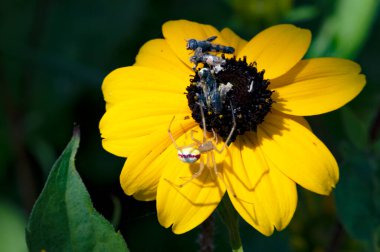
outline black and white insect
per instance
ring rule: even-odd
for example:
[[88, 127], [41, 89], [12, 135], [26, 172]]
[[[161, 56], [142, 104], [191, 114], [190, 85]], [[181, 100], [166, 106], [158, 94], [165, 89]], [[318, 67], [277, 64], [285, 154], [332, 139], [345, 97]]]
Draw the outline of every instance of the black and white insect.
[[233, 47], [216, 44], [210, 42], [214, 41], [217, 37], [218, 36], [214, 36], [210, 37], [205, 40], [201, 40], [191, 39], [187, 40], [186, 50], [195, 50], [200, 47], [203, 53], [210, 52], [218, 52], [230, 54], [234, 53], [235, 49]]
[[221, 66], [225, 65], [226, 61], [221, 57], [214, 55], [203, 53], [201, 48], [199, 47], [194, 51], [194, 55], [190, 57], [190, 62], [194, 63], [194, 65], [193, 69], [194, 71], [197, 67], [199, 63], [203, 63], [209, 65], [207, 66], [211, 67], [217, 71], [217, 72], [223, 69], [223, 67]]
[[[171, 131], [171, 126], [175, 118], [174, 115], [171, 121], [168, 128], [168, 132], [169, 136], [178, 152], [178, 156], [181, 161], [187, 163], [193, 163], [200, 159], [199, 169], [190, 177], [183, 183], [176, 186], [181, 187], [187, 184], [201, 175], [205, 168], [213, 170], [214, 174], [223, 181], [224, 180], [217, 167], [214, 150], [215, 151], [220, 154], [221, 154], [227, 146], [236, 128], [236, 123], [232, 105], [231, 106], [233, 125], [231, 129], [230, 133], [223, 145], [219, 150], [217, 147], [218, 139], [217, 135], [213, 129], [212, 131], [213, 135], [212, 139], [207, 137], [206, 122], [203, 109], [204, 105], [200, 101], [199, 105], [202, 118], [203, 134], [202, 140], [196, 139], [193, 135], [195, 131], [190, 131], [190, 136], [194, 143], [184, 146], [178, 146]], [[206, 155], [206, 164], [203, 157], [203, 156]]]
[[202, 68], [202, 69], [198, 71], [198, 76], [200, 77], [200, 81], [199, 84], [202, 88], [203, 92], [203, 97], [200, 97], [201, 99], [203, 98], [205, 100], [203, 101], [214, 113], [218, 114], [220, 113], [223, 107], [221, 96], [219, 91], [217, 82], [209, 68]]

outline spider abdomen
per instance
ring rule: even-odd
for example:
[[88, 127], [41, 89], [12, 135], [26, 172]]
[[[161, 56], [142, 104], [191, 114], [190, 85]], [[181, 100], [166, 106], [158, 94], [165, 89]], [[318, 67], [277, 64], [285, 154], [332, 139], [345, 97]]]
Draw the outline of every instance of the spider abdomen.
[[197, 161], [200, 158], [201, 154], [199, 150], [191, 147], [187, 147], [178, 151], [178, 156], [181, 161], [187, 163], [193, 163]]

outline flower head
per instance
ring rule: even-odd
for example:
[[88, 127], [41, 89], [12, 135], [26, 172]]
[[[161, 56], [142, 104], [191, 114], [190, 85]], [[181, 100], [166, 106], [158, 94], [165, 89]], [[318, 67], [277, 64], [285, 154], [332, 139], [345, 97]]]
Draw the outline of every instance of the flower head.
[[147, 42], [140, 50], [133, 66], [117, 69], [106, 77], [102, 87], [107, 106], [107, 110], [100, 123], [104, 149], [116, 155], [128, 158], [123, 168], [120, 179], [124, 193], [143, 201], [157, 200], [158, 221], [165, 227], [171, 227], [175, 233], [183, 233], [202, 223], [215, 209], [226, 192], [235, 208], [244, 220], [265, 235], [270, 235], [274, 229], [281, 230], [290, 222], [297, 204], [296, 184], [319, 194], [328, 195], [337, 183], [339, 175], [337, 163], [328, 149], [312, 132], [303, 116], [322, 114], [339, 108], [354, 98], [365, 86], [365, 78], [358, 64], [348, 60], [334, 58], [302, 59], [310, 45], [311, 35], [308, 30], [289, 25], [279, 25], [266, 29], [247, 42], [227, 28], [220, 31], [211, 26], [183, 20], [166, 22], [163, 26], [164, 39], [155, 39]]

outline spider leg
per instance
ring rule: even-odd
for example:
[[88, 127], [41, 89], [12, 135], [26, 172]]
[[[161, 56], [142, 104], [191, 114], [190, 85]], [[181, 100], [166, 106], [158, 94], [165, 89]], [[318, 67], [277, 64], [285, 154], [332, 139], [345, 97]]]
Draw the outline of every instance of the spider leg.
[[224, 179], [221, 173], [218, 171], [216, 162], [214, 153], [212, 152], [211, 151], [211, 156], [214, 168], [214, 172], [216, 176], [220, 179], [221, 179], [221, 180], [226, 187], [228, 191], [232, 193], [233, 195], [233, 197], [237, 198], [236, 194], [235, 193], [229, 185], [228, 186]]
[[[187, 181], [182, 184], [181, 184], [177, 186], [181, 188], [190, 182], [194, 179], [198, 177], [202, 174], [203, 171], [205, 166], [204, 165], [203, 158], [201, 157], [200, 161], [200, 165], [199, 170], [195, 173], [189, 178], [188, 179]], [[186, 178], [184, 177], [179, 177], [182, 178]]]
[[175, 140], [173, 135], [172, 134], [171, 130], [171, 126], [175, 118], [175, 117], [174, 115], [169, 125], [168, 129], [168, 133], [170, 138], [173, 143], [173, 144], [177, 150], [181, 152], [183, 148], [183, 147], [181, 148], [178, 146]]
[[214, 129], [212, 127], [213, 138], [215, 142], [216, 145], [218, 142], [218, 138], [216, 133]]
[[199, 103], [202, 120], [203, 128], [203, 141], [204, 143], [207, 139], [206, 130], [206, 122], [203, 109], [202, 106], [203, 106], [203, 102], [202, 101]]
[[[213, 167], [212, 164], [213, 166], [211, 155], [210, 156], [208, 152], [207, 154], [207, 168], [209, 168], [209, 169]], [[209, 152], [212, 153], [212, 152], [213, 151]]]
[[211, 151], [211, 155], [214, 166], [214, 172], [217, 177], [222, 181], [226, 188], [228, 192], [232, 194], [233, 197], [243, 202], [254, 205], [254, 202], [249, 201], [238, 197], [237, 196], [232, 188], [225, 182], [224, 178], [220, 172], [218, 171], [216, 162], [214, 153], [212, 152]]
[[[200, 144], [199, 140], [197, 140], [192, 137], [192, 139], [196, 142], [188, 145], [187, 145], [179, 147], [176, 142], [173, 135], [172, 134], [171, 130], [171, 126], [175, 118], [175, 116], [174, 115], [169, 125], [168, 129], [168, 133], [171, 140], [176, 149], [182, 153], [182, 150], [185, 148], [192, 147], [196, 145], [196, 144]], [[192, 136], [192, 133], [191, 134]]]
[[217, 149], [216, 147], [214, 148], [218, 153], [222, 153], [228, 144], [231, 139], [232, 136], [236, 128], [236, 122], [233, 110], [232, 104], [231, 102], [231, 107], [233, 122], [233, 127], [232, 127], [230, 132], [225, 142], [224, 143], [224, 144], [221, 149]]
[[196, 143], [199, 145], [203, 144], [202, 143], [194, 137], [193, 133], [198, 131], [192, 130], [191, 129], [190, 135], [191, 139]]

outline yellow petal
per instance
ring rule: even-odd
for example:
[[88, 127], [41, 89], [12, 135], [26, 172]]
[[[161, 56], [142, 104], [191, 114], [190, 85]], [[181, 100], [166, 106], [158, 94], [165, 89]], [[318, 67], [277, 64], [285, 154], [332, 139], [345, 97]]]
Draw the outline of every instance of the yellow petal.
[[257, 62], [257, 66], [259, 70], [265, 69], [265, 79], [273, 79], [285, 73], [295, 65], [298, 61], [302, 59], [308, 48], [311, 40], [311, 34], [309, 30], [299, 28], [288, 24], [283, 25], [277, 25], [269, 28], [261, 32], [257, 35], [242, 49], [238, 55], [239, 59], [247, 55], [247, 62]]
[[201, 24], [185, 20], [179, 20], [175, 21], [169, 21], [165, 23], [162, 28], [163, 34], [167, 42], [171, 48], [175, 53], [184, 63], [190, 67], [194, 67], [192, 63], [190, 63], [189, 59], [193, 52], [186, 49], [186, 40], [191, 39], [203, 40], [208, 38], [212, 36], [218, 36], [214, 42], [220, 44], [226, 44], [223, 40], [219, 33], [219, 31], [212, 26], [208, 25]]
[[[257, 193], [260, 194], [262, 203], [266, 209], [268, 216], [272, 223], [278, 231], [283, 230], [290, 222], [293, 216], [297, 206], [297, 191], [295, 182], [290, 179], [286, 176], [278, 169], [273, 168], [269, 170], [267, 178], [266, 177], [267, 183], [263, 183], [258, 186]], [[270, 162], [267, 163], [271, 166]]]
[[[189, 180], [190, 177], [200, 169], [200, 161], [190, 165], [191, 164], [181, 162], [176, 156], [163, 166], [164, 172], [159, 183], [157, 191], [157, 211], [160, 224], [165, 227], [172, 227], [173, 233], [180, 234], [189, 231], [200, 224], [210, 216], [219, 203], [225, 192], [224, 184], [215, 176], [213, 167], [209, 168], [205, 167], [203, 171], [199, 177], [195, 178], [180, 188], [180, 186]], [[176, 141], [181, 144], [185, 143], [189, 144], [193, 141], [187, 136], [182, 136]], [[201, 159], [203, 158], [206, 164], [207, 154], [202, 154]], [[218, 158], [217, 163], [217, 167], [222, 166]], [[172, 148], [176, 152], [173, 146], [168, 148]]]
[[304, 117], [300, 116], [291, 115], [282, 113], [282, 112], [275, 110], [273, 110], [273, 112], [282, 116], [282, 117], [286, 117], [291, 119], [297, 122], [302, 125], [306, 128], [310, 130], [311, 131], [312, 131], [311, 127], [307, 120]]
[[144, 142], [147, 136], [143, 136], [143, 137], [130, 138], [116, 137], [112, 138], [112, 137], [103, 138], [102, 141], [102, 145], [105, 150], [117, 156], [121, 157], [125, 157], [129, 156], [133, 152], [137, 151], [142, 142]]
[[231, 149], [233, 157], [233, 166], [232, 170], [228, 171], [228, 166], [225, 175], [229, 184], [235, 191], [236, 196], [230, 196], [234, 194], [229, 192], [229, 194], [232, 202], [237, 210], [246, 221], [265, 235], [270, 235], [273, 231], [273, 225], [278, 230], [285, 228], [291, 220], [297, 205], [297, 193], [295, 183], [276, 169], [270, 169], [257, 141], [256, 133], [246, 133], [246, 135], [240, 138], [240, 141], [235, 141]]
[[267, 115], [263, 124], [259, 125], [258, 132], [260, 147], [268, 160], [278, 169], [287, 176], [298, 184], [311, 191], [321, 194], [328, 195], [337, 182], [339, 175], [338, 167], [334, 157], [322, 142], [313, 134], [308, 129], [291, 119], [287, 118], [275, 113], [271, 113]]
[[[296, 184], [284, 174], [277, 169], [273, 168], [273, 164], [269, 160], [265, 159], [265, 156], [263, 152], [260, 148], [256, 133], [248, 133], [245, 139], [245, 142], [248, 147], [253, 143], [255, 155], [259, 156], [262, 164], [272, 168], [267, 168], [267, 172], [263, 174], [262, 181], [257, 185], [256, 192], [259, 196], [265, 210], [271, 222], [276, 228], [278, 230], [282, 230], [288, 225], [294, 214], [297, 204], [297, 195]], [[252, 157], [252, 148], [247, 148], [242, 152], [243, 160], [249, 161]]]
[[[242, 156], [244, 150], [253, 146], [242, 146], [238, 137], [234, 143], [229, 146], [229, 151], [231, 158], [227, 159], [223, 168], [223, 173], [225, 177], [225, 181], [230, 199], [234, 207], [243, 219], [263, 234], [268, 236], [273, 233], [273, 226], [269, 218], [261, 201], [261, 197], [256, 191], [259, 184], [263, 183], [263, 178], [268, 172], [268, 168], [258, 155], [254, 155], [253, 149], [249, 158]], [[227, 162], [230, 159], [233, 163]]]
[[187, 101], [184, 95], [179, 96], [175, 95], [166, 97], [146, 96], [138, 97], [118, 104], [107, 110], [100, 122], [99, 127], [103, 141], [103, 147], [108, 151], [119, 156], [125, 157], [132, 152], [138, 147], [145, 137], [149, 136], [153, 132], [160, 129], [166, 132], [172, 117], [176, 115], [179, 119], [189, 117], [190, 111], [187, 105]]
[[223, 39], [227, 44], [225, 45], [232, 46], [234, 49], [235, 47], [235, 54], [238, 54], [247, 43], [248, 42], [240, 37], [230, 29], [229, 28], [225, 28], [220, 32]]
[[300, 124], [309, 130], [312, 131], [312, 129], [310, 125], [306, 119], [304, 117], [300, 116], [296, 116], [288, 115], [284, 114], [284, 117], [288, 117], [292, 119]]
[[164, 93], [178, 94], [182, 94], [185, 98], [184, 91], [189, 84], [189, 78], [181, 79], [175, 76], [162, 71], [151, 68], [136, 66], [131, 66], [117, 69], [110, 73], [105, 79], [102, 86], [102, 90], [107, 104], [107, 109], [113, 105], [126, 100], [132, 97], [142, 97], [146, 95], [153, 94], [153, 92], [162, 92], [157, 94], [159, 98], [166, 94]]
[[[157, 130], [148, 137], [145, 142], [142, 142], [138, 150], [130, 155], [124, 165], [120, 178], [120, 182], [124, 192], [128, 195], [136, 194], [136, 198], [141, 198], [150, 199], [150, 198], [157, 187], [159, 179], [162, 175], [163, 169], [167, 163], [174, 159], [174, 160], [179, 161], [175, 149], [170, 148], [173, 144], [169, 137], [167, 129], [168, 125], [165, 127]], [[184, 134], [195, 126], [194, 120], [178, 120], [171, 126], [172, 133], [175, 138]]]
[[156, 199], [157, 189], [156, 187], [151, 187], [153, 188], [145, 188], [145, 190], [141, 191], [137, 191], [133, 196], [136, 200], [143, 201], [152, 201]]
[[364, 75], [360, 74], [360, 66], [352, 61], [342, 59], [330, 58], [320, 58], [316, 59], [304, 60], [299, 63], [290, 71], [285, 75], [272, 81], [275, 91], [273, 95], [276, 102], [272, 104], [274, 108], [285, 113], [296, 115], [313, 115], [325, 113], [341, 107], [358, 95], [363, 88], [366, 81]]
[[163, 71], [170, 76], [174, 75], [180, 79], [187, 80], [189, 79], [189, 75], [193, 73], [187, 66], [188, 65], [183, 64], [171, 49], [167, 43], [164, 39], [155, 39], [149, 41], [142, 46], [136, 58], [135, 66], [143, 66]]

